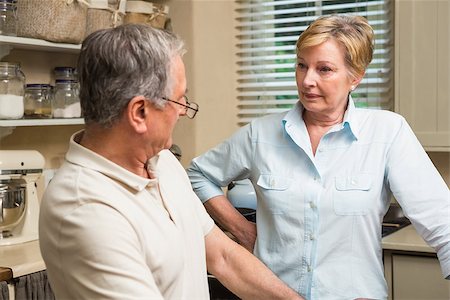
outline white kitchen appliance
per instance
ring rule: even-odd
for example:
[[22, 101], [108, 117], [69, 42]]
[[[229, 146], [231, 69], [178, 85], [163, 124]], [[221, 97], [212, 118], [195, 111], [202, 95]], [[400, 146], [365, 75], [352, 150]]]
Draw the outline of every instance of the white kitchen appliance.
[[17, 244], [37, 240], [38, 236], [39, 201], [37, 191], [37, 181], [42, 174], [45, 162], [44, 158], [38, 151], [32, 150], [0, 150], [0, 246]]
[[233, 206], [237, 208], [247, 208], [251, 209], [256, 210], [257, 202], [256, 194], [252, 184], [249, 179], [244, 179], [246, 180], [241, 180], [232, 182], [228, 187], [227, 193], [227, 197], [230, 201]]

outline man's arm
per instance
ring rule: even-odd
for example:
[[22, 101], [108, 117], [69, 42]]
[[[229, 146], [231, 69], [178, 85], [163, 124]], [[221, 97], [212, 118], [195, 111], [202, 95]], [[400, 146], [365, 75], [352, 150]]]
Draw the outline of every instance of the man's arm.
[[244, 248], [251, 252], [253, 252], [256, 236], [256, 224], [249, 221], [233, 207], [229, 200], [225, 196], [221, 195], [212, 198], [204, 203], [206, 209], [213, 219], [224, 229], [232, 234]]
[[239, 245], [230, 239], [215, 225], [210, 233], [205, 237], [207, 265], [208, 271], [216, 277], [224, 286], [243, 299], [303, 299], [293, 290], [286, 285], [278, 278], [260, 261], [254, 256]]

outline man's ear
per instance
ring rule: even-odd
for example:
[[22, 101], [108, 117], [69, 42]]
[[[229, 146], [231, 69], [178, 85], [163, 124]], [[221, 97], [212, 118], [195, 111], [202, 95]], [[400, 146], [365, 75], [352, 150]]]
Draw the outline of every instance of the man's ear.
[[150, 110], [149, 112], [148, 101], [142, 96], [137, 96], [132, 98], [128, 104], [126, 108], [126, 115], [130, 126], [138, 133], [144, 133], [147, 129], [147, 125], [148, 125], [147, 121], [149, 117]]

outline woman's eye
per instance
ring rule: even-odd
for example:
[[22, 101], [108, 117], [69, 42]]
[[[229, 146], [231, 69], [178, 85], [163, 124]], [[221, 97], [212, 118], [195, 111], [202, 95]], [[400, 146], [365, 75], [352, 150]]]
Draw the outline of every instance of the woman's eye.
[[297, 67], [301, 69], [305, 69], [306, 67], [306, 65], [302, 63], [297, 63]]
[[325, 73], [331, 72], [333, 70], [331, 68], [327, 67], [321, 67], [320, 70], [320, 72]]

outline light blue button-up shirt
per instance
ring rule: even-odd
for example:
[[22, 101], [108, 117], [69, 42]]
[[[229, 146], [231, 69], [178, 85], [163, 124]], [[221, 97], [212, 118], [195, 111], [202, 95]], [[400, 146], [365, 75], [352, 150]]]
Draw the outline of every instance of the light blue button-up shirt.
[[314, 156], [307, 130], [302, 117], [303, 108], [300, 103], [287, 113], [271, 115], [256, 120], [236, 132], [231, 138], [191, 162], [188, 172], [193, 187], [202, 202], [223, 193], [221, 187], [227, 186], [231, 181], [250, 178], [257, 195], [257, 239], [254, 253], [289, 286], [308, 299], [352, 299], [360, 297], [375, 299], [387, 299], [387, 288], [383, 271], [381, 239], [381, 223], [390, 203], [391, 191], [417, 231], [437, 253], [444, 277], [450, 276], [450, 194], [448, 188], [403, 117], [393, 112], [355, 108], [351, 98], [342, 124], [335, 125], [322, 138]]

